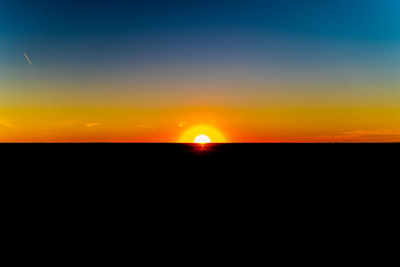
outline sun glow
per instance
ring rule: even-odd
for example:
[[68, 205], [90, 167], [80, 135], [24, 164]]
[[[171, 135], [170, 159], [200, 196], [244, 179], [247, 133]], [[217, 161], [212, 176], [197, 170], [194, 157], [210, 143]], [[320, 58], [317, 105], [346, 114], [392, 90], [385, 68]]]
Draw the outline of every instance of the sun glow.
[[205, 135], [201, 135], [197, 136], [194, 140], [194, 143], [204, 144], [207, 143], [211, 143], [211, 141], [209, 137]]
[[184, 143], [197, 143], [201, 144], [210, 143], [222, 143], [226, 142], [226, 141], [223, 135], [217, 130], [211, 127], [207, 126], [196, 126], [192, 128], [191, 128], [184, 133], [180, 139], [179, 142]]

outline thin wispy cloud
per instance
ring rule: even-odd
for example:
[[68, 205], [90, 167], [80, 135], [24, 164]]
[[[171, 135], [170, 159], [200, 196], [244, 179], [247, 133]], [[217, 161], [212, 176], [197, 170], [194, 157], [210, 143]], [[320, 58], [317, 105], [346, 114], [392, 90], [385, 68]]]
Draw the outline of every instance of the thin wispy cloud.
[[149, 125], [142, 124], [138, 126], [142, 128], [150, 129], [154, 130], [155, 128]]
[[59, 121], [55, 123], [57, 126], [64, 127], [70, 127], [75, 126], [79, 124], [79, 121], [75, 120], [66, 120], [62, 121]]
[[400, 131], [384, 130], [359, 130], [357, 131], [345, 132], [344, 131], [343, 136], [350, 138], [357, 138], [362, 139], [373, 142], [399, 142], [400, 140]]
[[183, 128], [187, 123], [188, 122], [182, 121], [180, 122], [178, 122], [178, 127], [179, 127]]
[[382, 130], [355, 130], [357, 131], [338, 132], [340, 133], [329, 135], [321, 135], [313, 137], [307, 137], [313, 141], [321, 141], [344, 142], [400, 142], [400, 131]]
[[32, 68], [33, 68], [33, 65], [31, 61], [26, 53], [24, 53], [24, 55], [27, 60]]
[[400, 132], [393, 131], [389, 130], [359, 130], [355, 131], [352, 131], [340, 133], [343, 135], [350, 136], [374, 136], [391, 135], [399, 135], [400, 133]]
[[6, 120], [0, 120], [0, 126], [1, 126], [12, 129], [13, 128], [15, 128], [15, 125], [14, 125], [8, 121]]
[[89, 128], [92, 128], [101, 124], [102, 123], [96, 122], [92, 122], [90, 123], [86, 123], [85, 126]]

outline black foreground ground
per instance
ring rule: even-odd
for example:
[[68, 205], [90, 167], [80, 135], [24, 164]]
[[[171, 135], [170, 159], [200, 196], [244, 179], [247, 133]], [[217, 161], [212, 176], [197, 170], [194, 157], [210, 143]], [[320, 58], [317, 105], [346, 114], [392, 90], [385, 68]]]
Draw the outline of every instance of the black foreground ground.
[[46, 188], [53, 190], [69, 190], [73, 192], [81, 189], [98, 188], [102, 190], [136, 190], [142, 186], [155, 188], [174, 189], [240, 190], [244, 189], [271, 190], [308, 191], [312, 189], [319, 191], [336, 189], [340, 191], [352, 188], [371, 187], [398, 179], [398, 172], [400, 144], [210, 144], [205, 146], [180, 144], [123, 144], [97, 143], [95, 144], [0, 144], [3, 175], [3, 182], [39, 190]]
[[[239, 250], [239, 254], [224, 256], [237, 262], [237, 256], [246, 248], [268, 254], [267, 260], [277, 257], [280, 262], [290, 260], [298, 261], [302, 257], [318, 261], [317, 255], [326, 261], [332, 259], [341, 262], [350, 255], [358, 261], [366, 250], [370, 248], [376, 254], [376, 245], [388, 244], [382, 237], [391, 237], [396, 225], [399, 175], [398, 171], [400, 144], [221, 144], [205, 146], [174, 144], [0, 144], [1, 158], [1, 187], [3, 228], [9, 237], [8, 248], [18, 248], [14, 259], [21, 259], [20, 246], [30, 261], [55, 258], [76, 261], [76, 253], [70, 253], [71, 248], [92, 259], [105, 261], [97, 252], [132, 255], [133, 250], [154, 259], [154, 246], [159, 246], [168, 258], [172, 255], [168, 252], [174, 242], [180, 243], [179, 259], [183, 248], [186, 255], [198, 251], [204, 257], [202, 250], [193, 250], [191, 244], [212, 250], [221, 255], [221, 249]], [[109, 257], [109, 262], [114, 264], [119, 257]], [[390, 251], [390, 245], [383, 250]], [[259, 244], [268, 245], [267, 249]], [[383, 257], [377, 257], [379, 263]]]

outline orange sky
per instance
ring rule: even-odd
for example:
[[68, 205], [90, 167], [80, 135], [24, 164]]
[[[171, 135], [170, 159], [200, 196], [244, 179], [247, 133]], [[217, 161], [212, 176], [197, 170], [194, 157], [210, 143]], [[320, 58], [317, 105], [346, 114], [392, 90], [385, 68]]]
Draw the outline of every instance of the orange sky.
[[[90, 82], [56, 81], [46, 78], [39, 79], [35, 77], [15, 81], [15, 79], [0, 81], [0, 142], [178, 142], [187, 131], [195, 126], [204, 125], [219, 131], [226, 142], [400, 142], [400, 96], [395, 83], [387, 83], [384, 91], [379, 90], [380, 85], [372, 84], [357, 85], [348, 84], [336, 90], [329, 89], [335, 85], [306, 82], [302, 83], [247, 81], [236, 82], [228, 81], [171, 81], [146, 83], [122, 82], [113, 84], [102, 82]], [[137, 89], [132, 93], [131, 88]]]
[[[26, 107], [22, 108], [0, 108], [0, 137], [2, 142], [179, 142], [184, 134], [191, 128], [202, 125], [212, 128], [221, 133], [227, 142], [395, 142], [400, 140], [400, 108], [374, 107], [296, 107], [278, 107], [257, 109], [201, 107], [146, 109], [121, 108], [111, 107], [101, 108], [97, 107]], [[197, 134], [206, 134], [200, 130]]]

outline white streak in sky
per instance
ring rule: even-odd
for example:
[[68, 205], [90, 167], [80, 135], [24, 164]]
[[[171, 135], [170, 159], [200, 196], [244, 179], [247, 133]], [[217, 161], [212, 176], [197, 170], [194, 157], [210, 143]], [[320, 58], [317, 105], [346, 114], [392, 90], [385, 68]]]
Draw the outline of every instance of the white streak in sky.
[[28, 61], [32, 68], [33, 68], [33, 65], [26, 53], [24, 53], [24, 55]]

